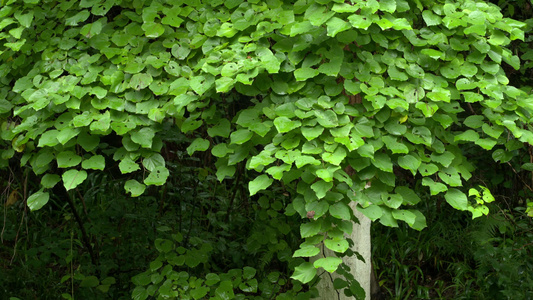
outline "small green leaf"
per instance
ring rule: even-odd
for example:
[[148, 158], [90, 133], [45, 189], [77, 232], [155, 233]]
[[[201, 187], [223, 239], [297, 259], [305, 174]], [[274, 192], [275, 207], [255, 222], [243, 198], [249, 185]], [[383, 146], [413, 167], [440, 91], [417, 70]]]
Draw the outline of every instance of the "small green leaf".
[[331, 273], [335, 272], [339, 266], [342, 262], [342, 259], [337, 257], [326, 257], [316, 260], [313, 264], [315, 268], [319, 268], [321, 267], [327, 271]]
[[220, 136], [225, 138], [229, 137], [231, 128], [231, 125], [228, 119], [221, 119], [218, 124], [212, 127], [207, 130], [209, 136], [213, 137]]
[[302, 238], [305, 238], [317, 235], [320, 232], [321, 228], [321, 222], [319, 221], [310, 221], [312, 222], [305, 223], [301, 225], [300, 226], [300, 234]]
[[86, 276], [79, 285], [81, 287], [96, 287], [100, 284], [99, 279], [95, 276]]
[[301, 126], [301, 122], [299, 121], [293, 121], [290, 119], [286, 117], [277, 117], [273, 122], [277, 130], [281, 133], [285, 133], [297, 128]]
[[411, 226], [412, 225], [414, 224], [416, 219], [416, 215], [412, 212], [408, 210], [394, 210], [393, 209], [392, 214], [395, 219], [404, 221]]
[[66, 168], [71, 167], [78, 165], [81, 161], [82, 160], [81, 156], [80, 156], [76, 154], [72, 151], [63, 151], [58, 154], [56, 159], [57, 161], [58, 167], [62, 168]]
[[125, 174], [133, 172], [140, 169], [140, 166], [136, 163], [130, 158], [128, 157], [124, 157], [119, 164], [119, 168], [122, 174]]
[[45, 188], [52, 188], [61, 180], [59, 175], [55, 174], [45, 174], [41, 179], [41, 185]]
[[436, 195], [442, 192], [446, 192], [448, 189], [448, 188], [445, 184], [438, 182], [434, 182], [433, 179], [432, 179], [428, 177], [424, 177], [422, 181], [422, 183], [424, 186], [428, 186], [430, 189], [431, 196]]
[[79, 170], [71, 169], [62, 174], [62, 178], [64, 186], [65, 187], [67, 191], [75, 188], [80, 184], [87, 178], [87, 174], [85, 170], [77, 171]]
[[384, 153], [376, 153], [374, 156], [374, 161], [373, 159], [372, 164], [381, 170], [387, 172], [392, 172], [393, 170], [393, 165], [389, 155], [388, 155]]
[[273, 183], [273, 179], [268, 176], [269, 175], [264, 174], [257, 177], [253, 180], [249, 182], [249, 188], [250, 194], [251, 196], [255, 195], [258, 191], [263, 190], [267, 188]]
[[347, 154], [345, 148], [339, 145], [333, 153], [325, 152], [322, 154], [322, 158], [324, 161], [332, 164], [338, 166], [343, 162]]
[[441, 17], [433, 13], [433, 11], [429, 10], [425, 10], [422, 12], [422, 16], [425, 22], [428, 26], [433, 26], [438, 25], [440, 24], [442, 20]]
[[318, 75], [319, 74], [319, 70], [317, 69], [313, 69], [309, 67], [303, 67], [305, 68], [301, 68], [294, 71], [294, 75], [297, 81], [305, 81]]
[[195, 288], [190, 291], [190, 294], [195, 300], [202, 299], [205, 297], [210, 290], [210, 288], [204, 286], [200, 286]]
[[150, 74], [144, 73], [137, 73], [132, 76], [130, 80], [130, 87], [136, 90], [141, 90], [147, 88], [153, 82], [153, 78]]
[[380, 218], [383, 214], [383, 212], [380, 206], [371, 204], [371, 205], [365, 208], [362, 208], [359, 206], [356, 208], [367, 217], [373, 221], [374, 221]]
[[407, 155], [399, 157], [398, 162], [399, 166], [407, 170], [409, 170], [415, 175], [418, 169], [421, 165], [421, 160], [413, 155], [407, 154]]
[[103, 156], [101, 155], [94, 155], [87, 159], [82, 162], [82, 168], [85, 169], [104, 170], [105, 166], [105, 160]]
[[137, 197], [144, 193], [145, 189], [146, 189], [146, 185], [143, 184], [138, 182], [137, 180], [132, 179], [125, 182], [124, 188], [127, 192], [131, 194], [132, 197]]
[[312, 263], [308, 262], [304, 262], [295, 268], [294, 274], [290, 277], [301, 282], [305, 284], [309, 282], [316, 276], [317, 270], [313, 265]]
[[145, 168], [151, 172], [152, 172], [158, 167], [163, 167], [166, 165], [165, 160], [161, 154], [157, 153], [153, 153], [148, 155], [142, 160], [142, 164]]
[[251, 139], [254, 133], [247, 129], [239, 129], [239, 130], [232, 132], [230, 136], [231, 142], [231, 144], [235, 144], [239, 145], [243, 144]]
[[152, 38], [156, 38], [160, 36], [164, 33], [165, 29], [164, 28], [161, 24], [157, 23], [156, 23], [152, 22], [147, 22], [142, 24], [142, 26], [141, 26], [145, 33], [146, 37]]
[[310, 127], [302, 126], [300, 129], [302, 133], [303, 136], [309, 141], [315, 139], [323, 133], [324, 129], [324, 127], [316, 125], [314, 127]]
[[330, 110], [322, 111], [324, 110], [314, 110], [314, 113], [317, 119], [318, 123], [322, 126], [326, 128], [331, 128], [336, 127], [340, 124], [339, 123], [337, 115], [334, 111]]
[[149, 127], [145, 127], [138, 130], [133, 131], [129, 134], [131, 135], [131, 140], [136, 143], [140, 145], [144, 148], [151, 148], [152, 146], [152, 141], [155, 135], [155, 131], [151, 128]]
[[49, 200], [49, 194], [48, 192], [44, 192], [41, 190], [31, 195], [27, 200], [27, 204], [30, 210], [33, 211], [38, 210], [44, 206]]
[[333, 186], [333, 182], [328, 182], [321, 180], [319, 180], [311, 185], [311, 189], [315, 192], [317, 197], [320, 199], [324, 198], [326, 194]]
[[351, 213], [350, 215], [351, 210], [349, 206], [341, 202], [338, 202], [333, 205], [330, 205], [329, 210], [330, 214], [334, 217], [338, 219], [346, 220], [350, 220], [351, 218]]
[[299, 249], [294, 252], [293, 257], [312, 257], [320, 253], [320, 249], [315, 246], [306, 246], [304, 247]]
[[445, 197], [446, 201], [454, 208], [460, 210], [466, 210], [468, 206], [468, 201], [467, 197], [464, 193], [459, 190], [454, 188], [451, 188], [446, 192]]
[[191, 156], [197, 151], [205, 151], [209, 148], [210, 144], [210, 143], [208, 140], [200, 138], [196, 138], [187, 148], [187, 153]]
[[338, 253], [344, 253], [349, 247], [348, 241], [343, 239], [341, 240], [336, 240], [326, 239], [324, 242], [325, 246], [329, 249]]
[[144, 180], [144, 184], [149, 185], [155, 185], [159, 186], [163, 185], [166, 181], [169, 175], [169, 170], [164, 166], [157, 166]]

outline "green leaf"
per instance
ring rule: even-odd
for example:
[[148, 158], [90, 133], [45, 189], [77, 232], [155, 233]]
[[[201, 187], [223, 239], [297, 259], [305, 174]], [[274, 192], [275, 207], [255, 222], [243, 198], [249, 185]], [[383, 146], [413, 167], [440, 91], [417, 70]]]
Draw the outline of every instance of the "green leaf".
[[424, 20], [428, 26], [432, 26], [439, 25], [442, 21], [441, 17], [437, 15], [436, 15], [430, 10], [425, 10], [422, 12], [422, 16]]
[[399, 166], [407, 170], [410, 170], [415, 176], [417, 171], [421, 165], [421, 160], [413, 155], [408, 154], [400, 157], [399, 156], [398, 161]]
[[384, 153], [376, 153], [374, 156], [374, 161], [373, 159], [372, 164], [381, 170], [387, 172], [392, 172], [393, 170], [393, 165], [391, 161], [390, 156]]
[[153, 153], [148, 155], [142, 160], [142, 164], [145, 168], [151, 172], [154, 171], [155, 168], [159, 167], [163, 167], [166, 165], [165, 160], [161, 154], [157, 153]]
[[392, 80], [400, 81], [404, 81], [408, 80], [409, 77], [404, 72], [400, 71], [394, 66], [390, 66], [387, 70], [388, 75], [389, 75]]
[[236, 170], [235, 166], [231, 165], [232, 166], [224, 165], [220, 165], [222, 166], [217, 166], [217, 170], [216, 174], [217, 180], [221, 182], [223, 180], [228, 177], [231, 178], [235, 174]]
[[333, 182], [328, 182], [321, 180], [319, 180], [311, 185], [311, 189], [315, 192], [317, 197], [320, 199], [324, 198], [326, 194], [333, 186]]
[[331, 273], [335, 272], [339, 266], [342, 262], [342, 259], [337, 257], [325, 257], [317, 260], [313, 264], [315, 268], [320, 268], [320, 267]]
[[142, 26], [141, 26], [145, 33], [146, 37], [152, 38], [156, 38], [160, 36], [164, 33], [165, 29], [164, 28], [161, 24], [152, 22], [147, 22], [142, 24]]
[[204, 286], [200, 286], [195, 288], [190, 291], [190, 295], [196, 300], [199, 299], [203, 299], [203, 297], [205, 297], [210, 290], [210, 288]]
[[55, 174], [45, 174], [41, 179], [41, 185], [45, 188], [52, 188], [61, 180], [59, 175]]
[[131, 78], [129, 83], [130, 87], [136, 90], [141, 90], [147, 88], [153, 82], [153, 78], [150, 74], [144, 73], [137, 73], [139, 74], [134, 74]]
[[412, 212], [408, 210], [394, 210], [393, 209], [392, 214], [395, 219], [404, 221], [411, 226], [415, 223], [416, 219], [416, 215]]
[[99, 279], [95, 276], [88, 276], [86, 277], [85, 277], [79, 285], [81, 286], [79, 287], [93, 287], [91, 288], [97, 287], [100, 283]]
[[345, 148], [339, 145], [333, 153], [325, 152], [322, 154], [322, 158], [324, 161], [332, 164], [338, 166], [343, 162], [347, 154]]
[[230, 136], [231, 142], [231, 144], [235, 144], [239, 145], [243, 144], [251, 139], [254, 133], [247, 129], [239, 129], [239, 130], [232, 132]]
[[373, 221], [374, 221], [380, 218], [383, 214], [383, 212], [380, 206], [371, 204], [371, 205], [365, 208], [361, 208], [360, 206], [357, 206], [357, 210], [358, 210], [362, 213], [367, 217]]
[[351, 210], [349, 206], [341, 202], [338, 202], [333, 205], [330, 205], [329, 210], [330, 214], [334, 217], [338, 219], [346, 220], [350, 220], [351, 218], [351, 213], [350, 215]]
[[437, 59], [441, 58], [443, 56], [443, 52], [433, 49], [423, 49], [422, 48], [421, 53], [430, 57], [436, 60]]
[[305, 238], [317, 235], [320, 232], [321, 228], [321, 222], [319, 221], [311, 221], [311, 222], [300, 225], [300, 233], [302, 238]]
[[454, 139], [455, 142], [460, 141], [465, 141], [474, 142], [478, 140], [480, 138], [478, 133], [475, 131], [469, 129], [455, 136]]
[[71, 167], [78, 165], [81, 161], [82, 160], [81, 156], [77, 155], [72, 151], [63, 151], [58, 154], [56, 159], [57, 161], [58, 167], [62, 168], [66, 168]]
[[84, 10], [80, 11], [75, 15], [65, 20], [65, 24], [69, 26], [77, 26], [79, 22], [80, 23], [86, 21], [89, 17], [90, 16], [90, 12], [87, 10]]
[[339, 33], [349, 29], [352, 27], [349, 23], [339, 18], [335, 17], [334, 17], [329, 20], [328, 20], [326, 24], [327, 26], [327, 35], [333, 37], [334, 37]]
[[285, 133], [297, 128], [301, 126], [301, 122], [299, 121], [293, 121], [290, 119], [286, 117], [277, 117], [273, 122], [275, 126], [279, 133]]
[[367, 16], [362, 15], [358, 14], [351, 14], [348, 18], [349, 21], [354, 28], [362, 29], [366, 30], [372, 23], [372, 19]]
[[268, 175], [264, 174], [257, 177], [253, 180], [249, 182], [249, 186], [250, 196], [251, 196], [255, 195], [258, 191], [263, 190], [267, 188], [273, 183], [273, 179], [268, 176]]
[[50, 130], [45, 132], [40, 136], [38, 144], [38, 147], [48, 146], [52, 147], [57, 145], [59, 142], [57, 138], [57, 136], [59, 132], [58, 130]]
[[124, 157], [119, 164], [119, 168], [122, 174], [130, 173], [140, 169], [140, 166], [136, 163], [129, 157]]
[[206, 76], [200, 75], [201, 76], [196, 76], [191, 78], [189, 84], [190, 82], [190, 86], [193, 90], [195, 92], [199, 95], [202, 95], [212, 87], [215, 81], [215, 80], [214, 76], [210, 75]]
[[315, 246], [311, 246], [305, 246], [299, 249], [294, 252], [293, 257], [312, 257], [320, 253], [320, 249]]
[[257, 51], [256, 49], [256, 54], [258, 58], [259, 58], [261, 62], [261, 66], [265, 68], [266, 69], [268, 73], [278, 73], [281, 63], [274, 55], [270, 49], [263, 47], [258, 47]]
[[155, 185], [159, 186], [164, 185], [169, 175], [169, 170], [164, 166], [158, 166], [143, 180], [144, 184], [149, 185]]
[[334, 111], [330, 110], [322, 111], [324, 110], [314, 110], [314, 113], [317, 119], [318, 123], [322, 126], [326, 128], [331, 128], [336, 127], [340, 124], [338, 120], [337, 115]]
[[318, 69], [314, 69], [307, 67], [303, 67], [305, 68], [301, 68], [294, 71], [294, 75], [297, 81], [305, 81], [309, 79], [310, 78], [316, 77], [319, 73], [319, 71]]
[[434, 153], [430, 156], [432, 161], [439, 163], [446, 168], [449, 167], [455, 158], [455, 155], [449, 151], [447, 151], [441, 154]]
[[379, 1], [380, 9], [378, 10], [385, 11], [392, 14], [393, 13], [396, 11], [397, 5], [396, 0], [383, 0]]
[[205, 151], [209, 148], [210, 144], [210, 143], [208, 140], [200, 138], [196, 138], [187, 148], [187, 153], [191, 156], [197, 151]]
[[422, 181], [422, 183], [424, 186], [428, 186], [430, 189], [431, 196], [436, 195], [442, 192], [446, 192], [448, 189], [448, 188], [445, 184], [438, 182], [434, 182], [433, 179], [432, 179], [428, 177], [424, 177]]
[[28, 197], [27, 202], [28, 208], [32, 211], [38, 210], [44, 206], [49, 200], [49, 194], [48, 192], [44, 192], [41, 190], [37, 192]]
[[403, 186], [397, 186], [395, 190], [395, 192], [401, 195], [405, 204], [414, 205], [418, 204], [421, 200], [417, 194], [411, 189], [407, 187]]
[[315, 139], [323, 133], [324, 129], [324, 127], [316, 125], [314, 127], [310, 127], [302, 126], [300, 129], [302, 133], [303, 136], [309, 141]]
[[234, 150], [227, 147], [227, 144], [223, 143], [222, 143], [214, 146], [211, 151], [212, 154], [217, 157], [223, 157], [227, 156], [227, 154], [235, 152], [234, 151]]
[[464, 124], [469, 127], [472, 128], [478, 128], [482, 126], [484, 124], [483, 119], [484, 121], [484, 116], [482, 115], [471, 115], [464, 120]]
[[75, 188], [80, 184], [87, 178], [87, 174], [85, 170], [77, 171], [79, 170], [71, 169], [62, 174], [62, 178], [64, 186], [65, 187], [67, 191]]
[[446, 192], [445, 197], [446, 201], [454, 208], [460, 210], [466, 210], [468, 206], [468, 201], [467, 197], [463, 192], [459, 190], [454, 188], [451, 188]]
[[148, 127], [144, 127], [139, 130], [133, 131], [130, 133], [131, 139], [135, 143], [140, 145], [144, 148], [151, 148], [152, 146], [152, 141], [155, 135], [155, 131], [152, 128]]
[[403, 199], [401, 195], [399, 194], [391, 194], [383, 193], [381, 196], [382, 199], [385, 204], [389, 207], [393, 209], [397, 209], [403, 202]]
[[316, 276], [317, 270], [313, 265], [312, 263], [308, 262], [304, 262], [295, 268], [294, 274], [290, 277], [301, 282], [305, 284], [306, 283], [310, 282]]
[[344, 239], [340, 240], [336, 240], [326, 239], [324, 242], [325, 246], [329, 249], [338, 253], [344, 253], [349, 247], [348, 241]]
[[85, 169], [104, 170], [105, 166], [105, 158], [101, 155], [94, 155], [87, 159], [82, 162], [82, 168]]
[[231, 125], [228, 119], [221, 119], [216, 126], [210, 127], [207, 131], [209, 135], [209, 136], [213, 137], [220, 136], [225, 138], [229, 137], [231, 128]]
[[144, 193], [145, 189], [146, 189], [146, 185], [143, 184], [138, 182], [137, 180], [132, 179], [125, 182], [124, 188], [126, 191], [126, 192], [130, 193], [132, 197], [137, 197]]

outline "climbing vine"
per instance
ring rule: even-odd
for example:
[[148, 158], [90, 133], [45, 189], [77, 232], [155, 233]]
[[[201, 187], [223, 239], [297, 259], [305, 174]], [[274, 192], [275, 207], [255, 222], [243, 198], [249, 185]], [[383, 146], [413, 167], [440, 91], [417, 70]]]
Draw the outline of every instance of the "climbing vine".
[[[322, 245], [340, 254], [346, 253], [351, 241], [346, 240], [355, 219], [350, 204], [357, 203], [357, 209], [373, 220], [392, 227], [402, 220], [418, 231], [425, 227], [425, 217], [412, 206], [422, 201], [414, 187], [419, 182], [435, 197], [442, 196], [454, 209], [471, 211], [474, 217], [489, 212], [484, 204], [494, 199], [486, 188], [463, 189], [475, 166], [463, 152], [466, 147], [491, 152], [495, 162], [508, 162], [525, 143], [533, 144], [530, 120], [533, 109], [529, 94], [511, 85], [502, 66], [520, 69], [520, 59], [507, 48], [511, 41], [524, 38], [523, 23], [503, 17], [497, 7], [484, 1], [384, 0], [353, 1], [335, 0], [263, 1], [255, 0], [122, 0], [0, 0], [0, 119], [1, 123], [0, 166], [7, 167], [11, 162], [29, 166], [40, 179], [41, 188], [26, 199], [30, 209], [38, 210], [48, 202], [50, 189], [58, 184], [70, 191], [85, 181], [89, 173], [117, 169], [128, 178], [123, 188], [132, 198], [143, 194], [148, 186], [163, 186], [170, 174], [161, 151], [164, 146], [162, 135], [177, 129], [193, 140], [186, 150], [190, 156], [204, 152], [215, 162], [218, 181], [235, 177], [240, 164], [254, 174], [249, 183], [250, 196], [262, 193], [279, 180], [293, 197], [285, 214], [302, 216], [300, 232], [305, 241], [293, 256], [307, 258], [318, 254]], [[334, 273], [342, 262], [340, 257], [327, 257], [298, 265], [292, 277], [306, 284], [315, 278], [318, 267]], [[359, 288], [346, 289], [346, 295], [361, 295]]]

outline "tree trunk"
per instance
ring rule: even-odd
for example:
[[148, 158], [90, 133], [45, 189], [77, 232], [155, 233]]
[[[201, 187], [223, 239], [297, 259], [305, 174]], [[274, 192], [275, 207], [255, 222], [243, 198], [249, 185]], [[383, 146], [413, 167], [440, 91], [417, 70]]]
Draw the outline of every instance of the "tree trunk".
[[[365, 216], [356, 209], [356, 202], [350, 204], [355, 216], [359, 219], [359, 224], [353, 223], [353, 231], [349, 238], [353, 240], [354, 245], [351, 249], [356, 252], [364, 258], [365, 262], [359, 260], [356, 256], [346, 257], [342, 261], [350, 268], [352, 274], [364, 290], [366, 295], [365, 300], [371, 300], [371, 294], [372, 269], [371, 264], [371, 244], [370, 227], [371, 223], [370, 219]], [[319, 299], [324, 300], [332, 300], [337, 299], [341, 300], [356, 299], [353, 297], [346, 297], [343, 292], [335, 290], [333, 286], [333, 280], [339, 276], [325, 272], [320, 275], [321, 279], [317, 286], [319, 293]], [[334, 254], [330, 249], [325, 249], [326, 253], [321, 253], [316, 259], [326, 256], [334, 256]]]

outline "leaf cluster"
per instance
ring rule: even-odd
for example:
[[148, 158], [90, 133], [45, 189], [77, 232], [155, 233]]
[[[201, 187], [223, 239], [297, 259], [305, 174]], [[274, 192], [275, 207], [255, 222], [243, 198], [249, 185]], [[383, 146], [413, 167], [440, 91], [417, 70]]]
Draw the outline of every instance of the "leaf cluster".
[[[288, 187], [294, 197], [286, 213], [309, 219], [301, 225], [301, 234], [306, 240], [297, 256], [312, 257], [320, 244], [341, 254], [347, 250], [345, 236], [351, 234], [354, 206], [371, 219], [388, 226], [397, 226], [400, 220], [419, 231], [427, 225], [423, 213], [410, 207], [422, 200], [411, 184], [398, 184], [398, 174], [422, 183], [434, 197], [442, 195], [454, 209], [469, 210], [468, 196], [462, 188], [476, 167], [462, 150], [467, 146], [491, 152], [495, 162], [508, 162], [525, 143], [533, 144], [531, 97], [511, 84], [502, 66], [520, 69], [520, 60], [508, 47], [513, 40], [524, 40], [524, 23], [503, 17], [498, 7], [483, 1], [376, 0], [362, 1], [325, 0], [215, 1], [112, 0], [98, 1], [8, 0], [0, 10], [0, 69], [1, 165], [15, 158], [41, 176], [41, 188], [27, 200], [31, 209], [39, 209], [49, 200], [48, 190], [60, 182], [68, 191], [82, 184], [91, 172], [106, 171], [116, 167], [129, 179], [123, 188], [133, 197], [142, 195], [149, 186], [163, 186], [170, 175], [167, 161], [161, 154], [164, 144], [162, 136], [175, 128], [193, 139], [186, 151], [190, 156], [203, 152], [216, 160], [216, 177], [220, 181], [238, 176], [237, 164], [258, 173], [248, 186], [251, 196], [267, 190], [278, 180]], [[318, 267], [333, 273], [343, 261], [336, 257], [320, 258], [312, 268], [303, 263], [294, 276], [305, 283], [313, 279]], [[238, 97], [241, 107], [228, 104]]]

